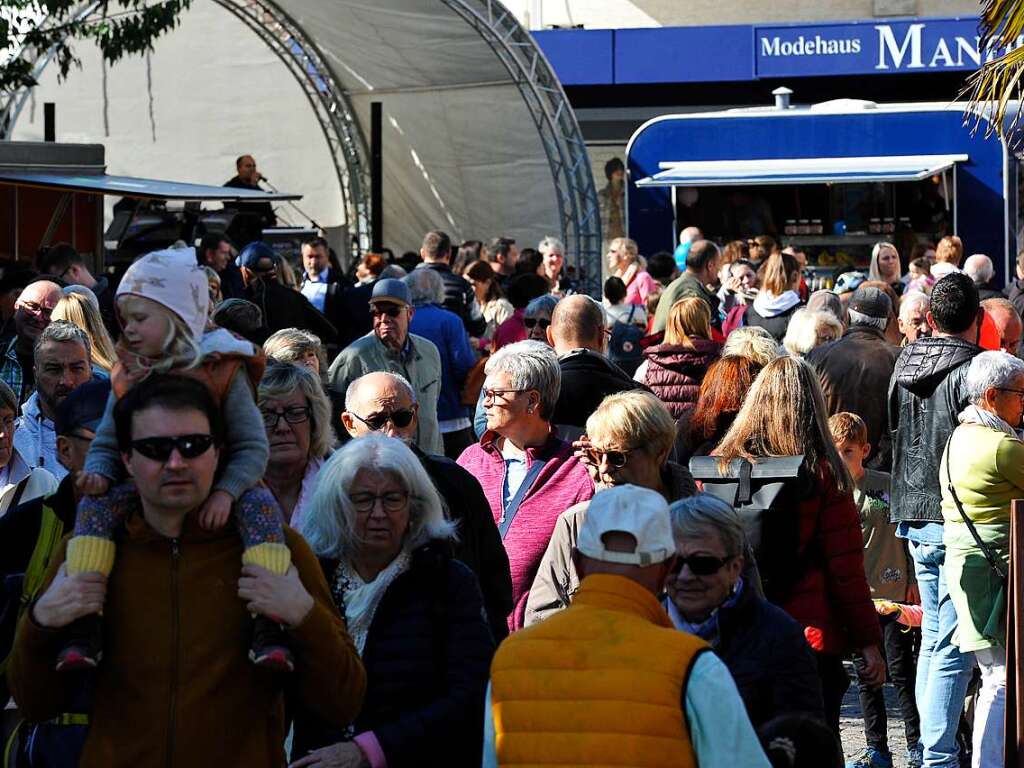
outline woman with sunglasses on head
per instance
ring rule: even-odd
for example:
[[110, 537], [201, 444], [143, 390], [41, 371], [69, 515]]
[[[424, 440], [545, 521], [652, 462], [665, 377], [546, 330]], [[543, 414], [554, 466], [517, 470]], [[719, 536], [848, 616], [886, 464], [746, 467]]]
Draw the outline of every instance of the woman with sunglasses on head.
[[312, 497], [320, 469], [337, 442], [330, 424], [330, 402], [316, 373], [300, 363], [279, 362], [268, 366], [257, 390], [257, 403], [262, 416], [270, 451], [264, 482], [279, 503], [286, 522], [294, 528], [299, 528]]
[[502, 348], [488, 359], [483, 390], [483, 402], [488, 426], [479, 443], [469, 446], [457, 462], [476, 477], [483, 489], [508, 555], [511, 572], [514, 609], [508, 621], [511, 631], [522, 627], [529, 589], [560, 513], [593, 495], [594, 485], [587, 470], [574, 454], [572, 446], [558, 437], [551, 420], [560, 391], [561, 375], [558, 359], [553, 349], [537, 341], [524, 341]]
[[421, 462], [401, 440], [373, 433], [347, 443], [326, 462], [301, 531], [318, 557], [337, 606], [366, 669], [366, 692], [361, 712], [344, 731], [329, 729], [305, 712], [296, 712], [291, 766], [389, 766], [395, 768], [433, 764], [465, 768], [480, 765], [485, 694], [494, 647], [477, 579], [468, 567], [451, 556], [457, 525], [446, 519], [441, 498]]
[[665, 607], [675, 627], [706, 640], [731, 673], [755, 730], [778, 715], [801, 713], [823, 718], [822, 691], [815, 660], [800, 625], [783, 610], [765, 600], [743, 576], [745, 543], [743, 524], [733, 508], [713, 495], [702, 493], [674, 502], [670, 508], [678, 557], [666, 585]]
[[[586, 434], [574, 444], [577, 458], [585, 464], [599, 492], [610, 487], [629, 484], [658, 491], [669, 503], [696, 493], [694, 480], [687, 468], [667, 459], [676, 436], [675, 422], [664, 404], [650, 392], [636, 390], [606, 396], [586, 422]], [[579, 586], [579, 578], [573, 562], [573, 550], [589, 504], [589, 499], [568, 509], [559, 516], [530, 591], [526, 607], [525, 624], [531, 625], [566, 607]]]
[[864, 679], [877, 686], [885, 682], [885, 664], [879, 649], [882, 635], [864, 571], [863, 542], [859, 516], [853, 498], [853, 481], [835, 446], [827, 425], [827, 413], [817, 376], [807, 363], [794, 357], [782, 357], [768, 363], [755, 380], [735, 420], [712, 455], [719, 457], [723, 465], [736, 458], [756, 463], [759, 458], [803, 456], [799, 477], [787, 482], [791, 514], [767, 516], [763, 524], [777, 547], [772, 551], [760, 551], [758, 566], [764, 578], [766, 597], [799, 622], [815, 654], [822, 686], [827, 724], [838, 734], [840, 709], [849, 680], [842, 663], [845, 654], [857, 649], [865, 661]]

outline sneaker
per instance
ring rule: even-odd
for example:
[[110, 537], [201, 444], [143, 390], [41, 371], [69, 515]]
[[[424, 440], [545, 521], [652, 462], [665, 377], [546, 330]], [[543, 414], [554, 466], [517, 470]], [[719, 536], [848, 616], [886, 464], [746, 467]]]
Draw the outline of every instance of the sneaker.
[[907, 764], [908, 768], [922, 768], [923, 764], [923, 747], [919, 744], [914, 747], [907, 750]]
[[294, 657], [289, 647], [286, 632], [282, 626], [268, 617], [258, 615], [254, 618], [253, 637], [249, 657], [252, 662], [258, 666], [280, 672], [292, 672], [294, 668]]
[[882, 752], [871, 747], [867, 747], [859, 753], [850, 761], [846, 762], [846, 768], [892, 768], [892, 759], [890, 754], [886, 752]]
[[58, 654], [56, 661], [55, 670], [59, 673], [82, 671], [96, 668], [102, 659], [102, 621], [99, 615], [95, 614], [75, 620], [67, 629], [67, 642]]

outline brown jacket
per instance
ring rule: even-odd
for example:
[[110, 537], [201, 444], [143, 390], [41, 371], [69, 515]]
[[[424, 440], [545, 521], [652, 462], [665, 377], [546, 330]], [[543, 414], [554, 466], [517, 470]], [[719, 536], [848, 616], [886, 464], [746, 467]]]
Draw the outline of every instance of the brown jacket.
[[[302, 581], [316, 603], [306, 619], [290, 633], [297, 668], [286, 677], [255, 667], [247, 658], [252, 622], [237, 593], [243, 543], [232, 525], [215, 532], [201, 530], [193, 514], [187, 517], [181, 537], [174, 541], [158, 534], [138, 515], [131, 515], [118, 542], [117, 559], [109, 581], [104, 616], [104, 657], [98, 669], [92, 722], [80, 763], [81, 768], [231, 766], [279, 768], [285, 764], [284, 686], [288, 686], [302, 704], [338, 727], [348, 725], [360, 709], [365, 688], [365, 672], [333, 602], [318, 562], [306, 543], [293, 531], [286, 528], [287, 543]], [[8, 673], [12, 692], [25, 717], [32, 721], [44, 721], [63, 711], [62, 681], [52, 668], [63, 632], [41, 628], [28, 611], [19, 626]], [[47, 582], [51, 581], [65, 557], [64, 543], [51, 562]]]

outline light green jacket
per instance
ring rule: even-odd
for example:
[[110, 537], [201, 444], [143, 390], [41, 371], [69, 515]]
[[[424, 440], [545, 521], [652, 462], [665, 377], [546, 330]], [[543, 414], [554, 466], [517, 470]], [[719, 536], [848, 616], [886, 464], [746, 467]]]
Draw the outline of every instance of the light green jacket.
[[959, 425], [954, 432], [948, 449], [950, 474], [946, 472], [947, 458], [944, 451], [940, 472], [946, 553], [944, 569], [946, 582], [957, 613], [958, 623], [954, 641], [962, 651], [972, 651], [991, 647], [1002, 642], [1002, 638], [987, 638], [981, 632], [992, 609], [999, 582], [963, 520], [947, 487], [950, 479], [967, 516], [974, 524], [979, 536], [996, 558], [1008, 563], [1010, 504], [1014, 498], [1024, 498], [1024, 443], [1000, 431], [979, 424]]

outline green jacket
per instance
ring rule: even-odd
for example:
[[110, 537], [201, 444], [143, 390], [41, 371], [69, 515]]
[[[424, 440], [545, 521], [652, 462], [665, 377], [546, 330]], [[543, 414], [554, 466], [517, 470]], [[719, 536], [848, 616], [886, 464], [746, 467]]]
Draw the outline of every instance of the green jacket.
[[386, 372], [398, 374], [406, 378], [413, 386], [419, 406], [418, 421], [415, 443], [423, 452], [434, 455], [444, 455], [444, 449], [437, 417], [437, 407], [441, 384], [442, 372], [440, 356], [436, 346], [426, 338], [410, 333], [404, 350], [397, 353], [388, 349], [372, 331], [342, 350], [330, 365], [328, 381], [336, 418], [344, 408], [346, 390], [351, 382], [367, 373]]

